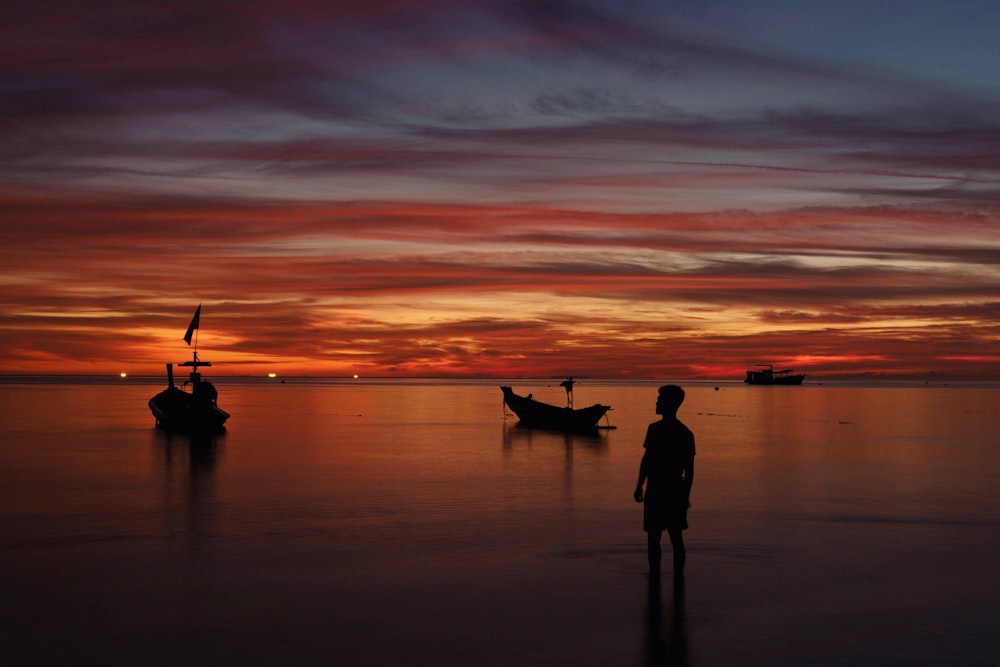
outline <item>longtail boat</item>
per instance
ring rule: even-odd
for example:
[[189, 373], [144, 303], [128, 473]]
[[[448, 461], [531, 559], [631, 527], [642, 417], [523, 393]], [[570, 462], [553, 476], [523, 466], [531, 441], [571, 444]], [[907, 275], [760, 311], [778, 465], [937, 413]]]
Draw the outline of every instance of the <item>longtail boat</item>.
[[[154, 396], [147, 403], [155, 419], [157, 428], [180, 433], [218, 433], [225, 430], [224, 424], [231, 415], [217, 405], [218, 393], [213, 384], [202, 378], [198, 368], [212, 366], [211, 362], [198, 359], [197, 342], [195, 342], [192, 361], [184, 362], [179, 366], [191, 368], [188, 381], [184, 385], [190, 384], [190, 392], [175, 386], [173, 376], [173, 363], [166, 363], [168, 387]], [[183, 339], [191, 346], [192, 334], [199, 329], [201, 305], [199, 305]]]
[[599, 419], [605, 416], [610, 406], [598, 404], [578, 409], [570, 407], [561, 407], [535, 400], [531, 395], [526, 397], [515, 394], [510, 386], [501, 386], [504, 398], [504, 403], [518, 418], [520, 423], [527, 427], [556, 430], [581, 432], [597, 430]]

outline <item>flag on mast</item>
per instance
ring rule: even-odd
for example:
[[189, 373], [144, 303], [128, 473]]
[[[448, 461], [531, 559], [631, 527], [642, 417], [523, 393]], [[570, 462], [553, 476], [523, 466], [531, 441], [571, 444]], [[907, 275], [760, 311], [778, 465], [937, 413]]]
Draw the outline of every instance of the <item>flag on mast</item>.
[[194, 331], [199, 329], [201, 304], [199, 304], [184, 337], [185, 342], [190, 346]]

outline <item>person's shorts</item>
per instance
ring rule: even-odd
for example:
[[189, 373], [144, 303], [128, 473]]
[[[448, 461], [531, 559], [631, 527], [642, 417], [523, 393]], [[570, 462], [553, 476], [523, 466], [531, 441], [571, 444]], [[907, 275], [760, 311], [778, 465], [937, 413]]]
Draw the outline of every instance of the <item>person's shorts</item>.
[[687, 507], [688, 503], [683, 489], [647, 490], [644, 499], [644, 531], [669, 531], [684, 530], [688, 528], [687, 517]]

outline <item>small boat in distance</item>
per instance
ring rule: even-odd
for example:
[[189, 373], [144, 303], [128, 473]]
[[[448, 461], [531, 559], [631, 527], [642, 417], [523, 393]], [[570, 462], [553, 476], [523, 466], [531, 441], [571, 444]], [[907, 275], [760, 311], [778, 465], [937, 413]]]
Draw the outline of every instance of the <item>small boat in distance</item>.
[[748, 370], [745, 381], [746, 384], [757, 385], [801, 385], [805, 377], [805, 374], [793, 374], [793, 369], [774, 371], [772, 364], [758, 364], [757, 367], [763, 370]]
[[524, 426], [535, 428], [579, 432], [597, 431], [598, 427], [597, 423], [612, 407], [599, 404], [583, 408], [561, 407], [534, 400], [530, 394], [526, 397], [515, 394], [510, 386], [501, 386], [504, 398], [504, 404], [511, 409]]
[[[173, 379], [173, 363], [166, 363], [168, 386], [149, 400], [148, 405], [156, 421], [156, 427], [173, 432], [207, 434], [224, 432], [225, 428], [224, 424], [231, 415], [217, 406], [218, 393], [213, 384], [203, 379], [198, 371], [199, 367], [211, 366], [211, 362], [199, 360], [196, 342], [192, 361], [184, 362], [178, 365], [191, 368], [188, 383], [192, 384], [189, 392], [175, 386]], [[199, 305], [183, 339], [190, 345], [192, 336], [199, 328], [201, 304]]]

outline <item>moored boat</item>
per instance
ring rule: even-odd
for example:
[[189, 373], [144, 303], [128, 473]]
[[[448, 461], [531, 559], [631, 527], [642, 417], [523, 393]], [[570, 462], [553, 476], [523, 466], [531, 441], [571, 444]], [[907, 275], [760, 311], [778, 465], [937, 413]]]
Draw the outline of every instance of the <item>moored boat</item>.
[[775, 371], [772, 364], [758, 364], [756, 367], [762, 370], [748, 370], [744, 383], [754, 385], [801, 385], [805, 377], [805, 374], [794, 374], [793, 369], [788, 369]]
[[535, 400], [530, 394], [526, 397], [515, 394], [510, 386], [501, 386], [505, 404], [518, 418], [520, 423], [527, 427], [556, 430], [582, 432], [598, 430], [598, 422], [612, 407], [598, 404], [583, 408], [561, 407]]
[[[213, 384], [202, 378], [198, 368], [212, 366], [211, 362], [199, 360], [196, 344], [192, 361], [184, 362], [178, 365], [191, 368], [187, 384], [191, 385], [190, 392], [175, 386], [173, 378], [173, 363], [166, 363], [168, 386], [149, 400], [148, 405], [156, 421], [156, 427], [169, 431], [184, 433], [218, 433], [225, 430], [224, 424], [231, 415], [217, 405], [218, 393]], [[200, 304], [183, 339], [190, 345], [192, 334], [200, 327]]]

